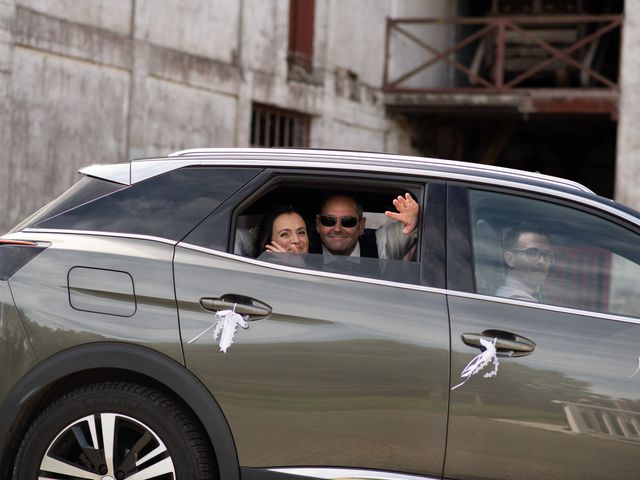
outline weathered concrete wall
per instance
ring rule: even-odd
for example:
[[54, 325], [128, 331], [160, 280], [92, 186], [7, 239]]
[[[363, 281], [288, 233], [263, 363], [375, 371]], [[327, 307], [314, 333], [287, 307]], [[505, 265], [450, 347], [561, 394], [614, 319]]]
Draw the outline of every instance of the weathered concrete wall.
[[237, 54], [239, 41], [238, 37], [241, 1], [215, 0], [164, 0], [160, 3], [156, 0], [138, 0], [136, 4], [135, 21], [135, 38], [160, 46], [226, 63], [233, 63]]
[[[396, 29], [391, 34], [391, 40], [389, 44], [389, 70], [388, 81], [393, 82], [420, 66], [434, 54]], [[444, 0], [434, 0], [427, 2], [422, 2], [418, 0], [395, 0], [391, 17], [396, 18], [416, 18], [451, 17], [456, 15], [457, 3]], [[402, 24], [401, 28], [425, 44], [439, 51], [443, 51], [454, 43], [456, 26], [444, 24], [423, 24]], [[445, 87], [451, 85], [454, 71], [443, 62], [439, 62], [415, 73], [400, 83], [404, 88]]]
[[9, 198], [4, 221], [4, 228], [16, 223], [22, 218], [62, 192], [77, 179], [75, 173], [81, 166], [93, 163], [110, 163], [121, 160], [126, 156], [127, 116], [130, 78], [126, 68], [130, 61], [130, 42], [121, 40], [117, 34], [53, 17], [16, 5], [12, 26], [13, 53], [11, 63], [10, 97], [11, 105], [10, 123], [12, 130], [8, 163]]
[[163, 155], [168, 152], [193, 147], [213, 145], [223, 147], [234, 147], [234, 133], [236, 110], [236, 97], [200, 89], [185, 90], [183, 85], [148, 77], [141, 86], [145, 93], [143, 103], [137, 107], [144, 112], [144, 116], [140, 116], [132, 130], [135, 134], [135, 144], [144, 155]]
[[313, 73], [293, 76], [287, 63], [289, 2], [282, 0], [165, 0], [94, 0], [85, 3], [74, 0], [0, 0], [0, 233], [69, 187], [76, 179], [75, 171], [84, 164], [117, 162], [130, 158], [164, 154], [177, 149], [204, 146], [248, 146], [252, 103], [259, 102], [312, 115], [311, 146], [409, 152], [408, 130], [399, 122], [386, 117], [380, 90], [384, 63], [385, 19], [387, 15], [417, 14], [448, 3], [442, 0], [427, 4], [419, 0], [367, 0], [365, 9], [360, 1], [316, 0]]
[[12, 110], [12, 102], [10, 88], [13, 64], [13, 48], [10, 31], [15, 15], [15, 7], [12, 1], [0, 0], [0, 233], [7, 229], [9, 224], [10, 193], [11, 179], [10, 165], [13, 129], [11, 116]]
[[640, 190], [637, 185], [640, 180], [640, 59], [638, 53], [640, 49], [640, 2], [626, 1], [623, 42], [622, 46], [621, 93], [619, 104], [619, 114], [617, 148], [615, 199], [640, 211]]
[[[320, 26], [316, 21], [316, 32], [321, 29], [325, 32], [316, 36], [316, 49], [325, 52], [317, 60], [324, 59], [321, 69], [327, 73], [324, 83], [326, 90], [335, 92], [335, 97], [324, 102], [321, 121], [326, 126], [311, 135], [317, 135], [316, 142], [321, 145], [339, 148], [377, 150], [401, 153], [415, 153], [411, 148], [409, 131], [398, 120], [385, 117], [381, 89], [383, 85], [387, 18], [449, 16], [454, 14], [455, 3], [444, 0], [431, 0], [427, 2], [420, 0], [371, 0], [366, 2], [334, 0], [326, 2], [326, 21]], [[425, 52], [419, 46], [392, 57], [402, 59], [400, 63], [390, 64], [395, 72], [405, 72], [425, 61]], [[444, 84], [446, 73], [442, 67], [436, 67], [418, 76], [416, 82], [435, 85]], [[447, 30], [443, 32], [423, 38], [442, 50], [449, 39]]]
[[70, 22], [107, 30], [124, 35], [131, 35], [131, 16], [132, 4], [131, 0], [93, 0], [89, 1], [67, 0], [15, 0], [15, 5], [47, 15], [55, 18], [64, 19]]
[[[385, 43], [385, 24], [386, 18], [390, 13], [390, 3], [386, 0], [368, 0], [365, 7], [361, 2], [348, 1], [336, 2], [331, 23], [332, 31], [330, 31], [334, 47], [331, 57], [334, 66], [354, 72], [362, 82], [370, 86], [381, 86], [384, 58], [383, 47]], [[379, 28], [371, 28], [374, 24]], [[355, 23], [353, 19], [359, 19]]]
[[13, 109], [12, 121], [13, 129], [12, 155], [9, 163], [11, 173], [10, 204], [10, 222], [15, 223], [27, 212], [34, 211], [45, 201], [60, 193], [62, 189], [77, 180], [75, 173], [82, 166], [93, 163], [110, 163], [121, 160], [125, 153], [126, 125], [122, 120], [127, 113], [129, 75], [120, 70], [94, 64], [77, 62], [63, 57], [16, 46], [14, 53], [13, 78], [31, 79], [31, 82], [14, 82], [12, 89]]

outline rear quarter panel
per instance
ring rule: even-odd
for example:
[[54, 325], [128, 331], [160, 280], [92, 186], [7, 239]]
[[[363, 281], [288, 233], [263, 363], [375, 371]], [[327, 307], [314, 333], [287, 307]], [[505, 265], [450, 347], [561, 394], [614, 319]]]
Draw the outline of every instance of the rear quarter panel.
[[[9, 280], [20, 315], [39, 361], [69, 347], [92, 342], [111, 341], [129, 342], [152, 348], [184, 364], [180, 343], [172, 273], [173, 246], [158, 241], [93, 235], [29, 233], [29, 240], [48, 240], [52, 245], [21, 269]], [[95, 303], [95, 311], [79, 310], [71, 306], [67, 275], [75, 266], [114, 272], [121, 272], [132, 279], [134, 296], [125, 294], [110, 281], [98, 281], [79, 292], [85, 300], [84, 305]], [[123, 304], [131, 305], [133, 301], [135, 309], [117, 308]], [[127, 316], [110, 314], [109, 312], [128, 311]]]
[[9, 390], [24, 373], [35, 364], [35, 356], [13, 301], [8, 281], [0, 281], [0, 400], [0, 404]]

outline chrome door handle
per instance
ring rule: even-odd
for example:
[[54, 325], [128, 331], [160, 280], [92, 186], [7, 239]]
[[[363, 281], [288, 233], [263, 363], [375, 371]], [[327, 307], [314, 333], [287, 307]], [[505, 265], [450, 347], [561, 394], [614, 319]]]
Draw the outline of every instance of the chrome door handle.
[[223, 310], [232, 310], [239, 314], [248, 316], [247, 320], [256, 320], [268, 317], [272, 311], [271, 307], [264, 303], [248, 297], [238, 295], [226, 294], [219, 298], [205, 297], [200, 299], [200, 304], [205, 310], [217, 312]]
[[496, 341], [496, 348], [498, 356], [511, 356], [515, 357], [529, 355], [534, 351], [536, 344], [532, 341], [524, 337], [509, 332], [494, 330], [486, 330], [480, 334], [470, 333], [466, 333], [461, 335], [462, 340], [465, 344], [473, 347], [482, 348], [480, 340], [481, 338], [491, 342]]

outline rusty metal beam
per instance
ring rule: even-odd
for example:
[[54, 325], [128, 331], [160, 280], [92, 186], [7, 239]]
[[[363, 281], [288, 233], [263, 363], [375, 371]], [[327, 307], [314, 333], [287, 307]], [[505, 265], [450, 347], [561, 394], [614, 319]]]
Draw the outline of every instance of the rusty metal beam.
[[545, 15], [494, 16], [488, 17], [428, 17], [406, 18], [399, 18], [389, 19], [393, 23], [422, 24], [427, 23], [440, 24], [455, 24], [470, 25], [485, 24], [492, 20], [501, 21], [510, 21], [514, 23], [536, 25], [576, 23], [586, 23], [609, 22], [621, 18], [621, 15], [557, 15], [553, 16]]
[[552, 98], [538, 97], [533, 96], [530, 100], [530, 104], [532, 112], [537, 113], [567, 113], [586, 114], [584, 113], [597, 114], [603, 113], [611, 115], [615, 119], [617, 118], [618, 108], [618, 101], [611, 98], [595, 98], [573, 97], [554, 97]]
[[390, 111], [411, 113], [432, 112], [439, 110], [459, 111], [467, 114], [482, 112], [512, 115], [525, 115], [542, 113], [553, 114], [607, 114], [617, 120], [619, 95], [617, 91], [598, 89], [583, 90], [569, 89], [524, 90], [512, 91], [508, 94], [500, 93], [492, 93], [477, 90], [464, 92], [455, 90], [443, 91], [419, 91], [396, 93], [387, 93], [385, 97], [386, 106]]
[[605, 85], [610, 88], [617, 88], [615, 84], [596, 72], [584, 66], [568, 55], [592, 42], [596, 39], [620, 25], [620, 19], [611, 22], [598, 30], [576, 42], [569, 47], [563, 50], [557, 49], [546, 42], [540, 39], [514, 24], [507, 25], [513, 30], [537, 44], [542, 48], [552, 54], [552, 57], [536, 65], [523, 73], [505, 85], [506, 88], [510, 88], [542, 70], [557, 60], [564, 61], [589, 74]]
[[434, 55], [432, 59], [411, 70], [389, 84], [391, 88], [404, 80], [427, 68], [435, 63], [439, 61], [443, 61], [462, 71], [470, 77], [489, 88], [493, 87], [492, 84], [454, 60], [449, 59], [448, 55], [471, 43], [476, 39], [488, 33], [496, 27], [489, 25], [467, 37], [462, 41], [442, 52], [439, 51], [433, 47], [407, 31], [399, 27], [395, 27], [395, 30], [412, 40], [420, 46]]
[[[622, 15], [567, 15], [565, 16], [512, 16], [387, 19], [387, 42], [385, 46], [385, 62], [383, 88], [386, 92], [439, 91], [468, 91], [502, 93], [532, 89], [532, 87], [519, 87], [522, 82], [557, 62], [563, 63], [580, 71], [603, 86], [603, 90], [614, 91], [618, 89], [617, 81], [609, 79], [601, 73], [583, 64], [571, 56], [575, 52], [617, 28], [622, 31]], [[549, 53], [551, 57], [540, 61], [505, 83], [506, 55], [506, 30], [512, 31]], [[402, 88], [401, 83], [439, 62], [445, 63], [464, 74], [475, 87], [415, 88]], [[391, 56], [391, 40], [393, 32], [397, 32], [432, 54], [433, 58], [421, 63], [396, 79], [389, 79]], [[464, 38], [459, 42], [443, 51], [438, 50], [414, 34], [401, 27], [405, 25], [476, 25], [482, 28]], [[476, 40], [484, 41], [490, 38], [495, 47], [495, 55], [492, 76], [493, 84], [465, 65], [448, 57], [453, 53], [472, 44]], [[580, 23], [601, 25], [593, 32], [563, 48], [555, 46], [522, 27], [526, 26], [579, 24]], [[585, 90], [585, 87], [578, 87], [574, 90]], [[496, 31], [495, 37], [491, 37], [492, 31]]]

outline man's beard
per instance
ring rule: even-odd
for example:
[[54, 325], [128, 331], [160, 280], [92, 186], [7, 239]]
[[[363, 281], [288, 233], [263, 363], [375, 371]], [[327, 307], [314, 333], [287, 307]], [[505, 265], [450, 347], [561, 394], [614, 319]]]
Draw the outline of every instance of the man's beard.
[[[353, 242], [351, 237], [346, 234], [330, 234], [326, 235], [327, 239], [325, 246], [331, 253], [338, 255], [346, 254], [350, 254], [353, 250], [358, 241]], [[337, 245], [331, 242], [331, 240], [336, 239], [341, 240]]]

